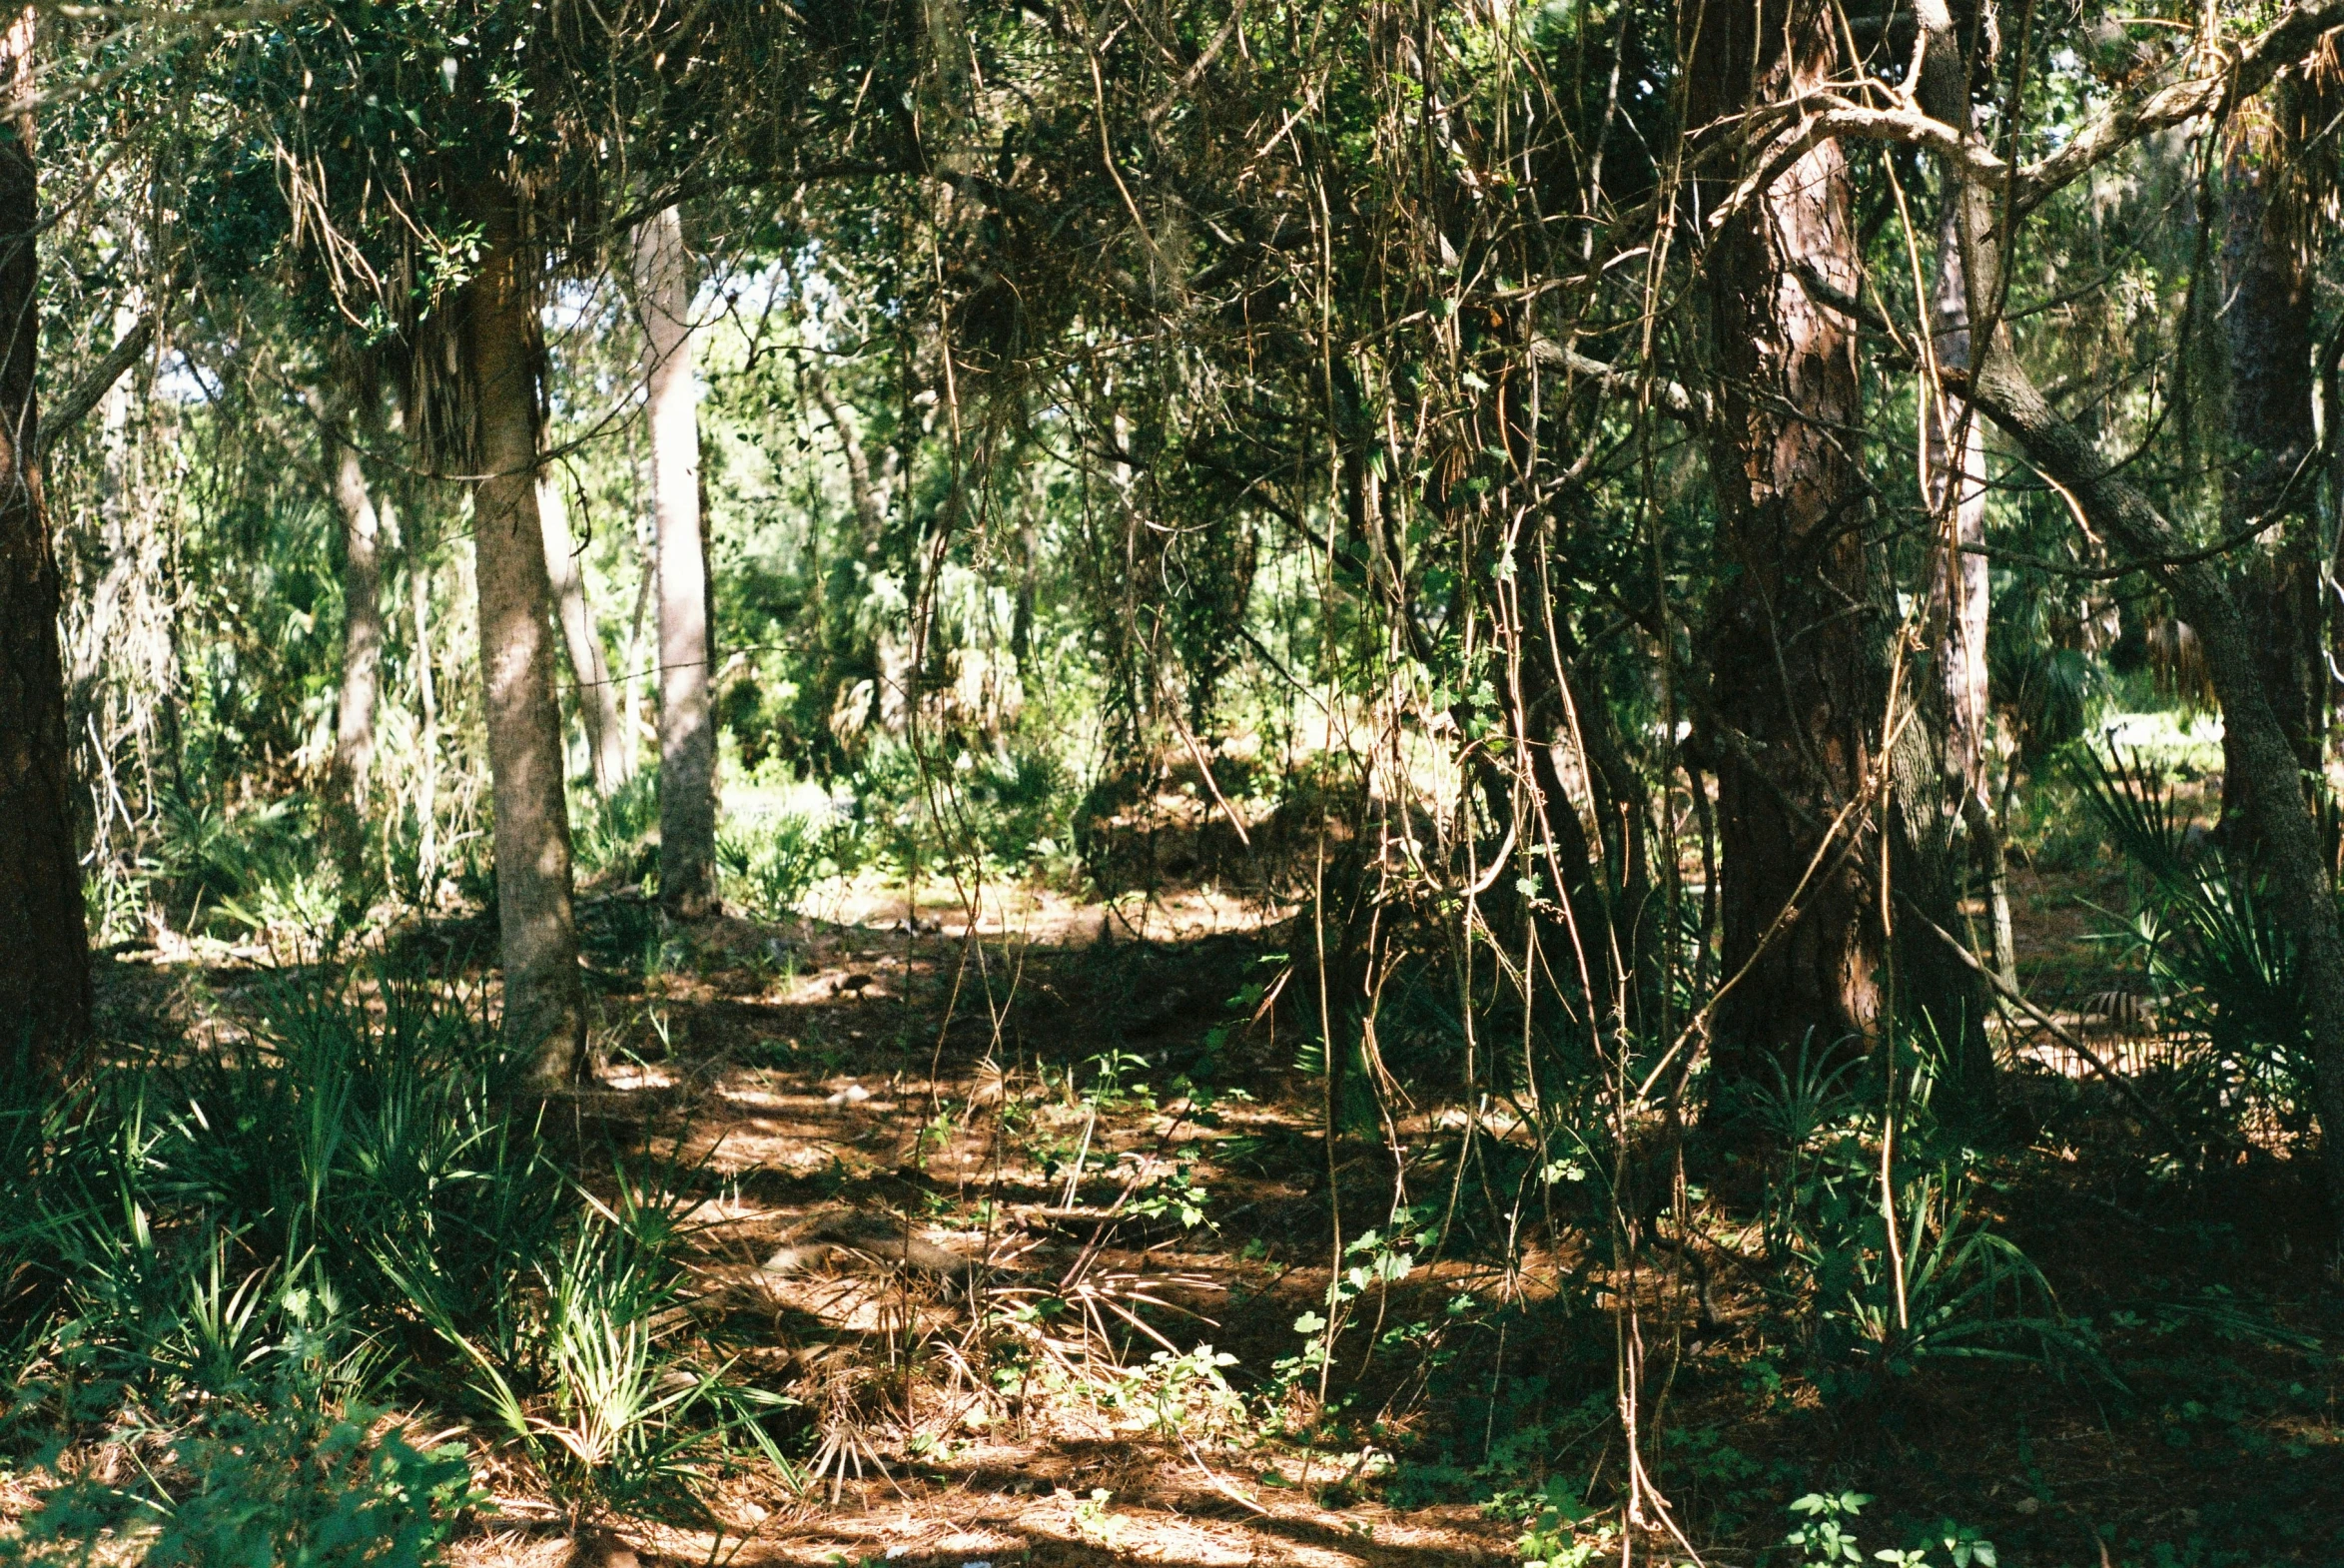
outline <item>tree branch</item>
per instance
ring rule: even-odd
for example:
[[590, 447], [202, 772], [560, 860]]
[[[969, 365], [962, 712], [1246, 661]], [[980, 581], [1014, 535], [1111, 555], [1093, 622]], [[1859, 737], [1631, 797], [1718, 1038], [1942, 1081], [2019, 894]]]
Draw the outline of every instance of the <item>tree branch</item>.
[[41, 421], [36, 436], [36, 455], [44, 463], [55, 442], [90, 411], [129, 368], [145, 355], [155, 336], [155, 317], [151, 314], [142, 317], [83, 381], [56, 403]]
[[1712, 229], [1765, 189], [1817, 144], [1834, 138], [1914, 144], [1957, 163], [1969, 179], [1994, 187], [2007, 180], [2016, 217], [2030, 213], [2060, 189], [2144, 137], [2214, 112], [2259, 93], [2286, 69], [2308, 57], [2325, 33], [2344, 26], [2344, 0], [2307, 0], [2289, 8], [2279, 20], [2218, 69], [2127, 98], [2109, 107], [2052, 154], [2013, 172], [1979, 141], [1911, 104], [1883, 107], [1854, 104], [1835, 95], [1819, 95], [1817, 113], [1798, 105], [1801, 119], [1769, 148], [1760, 164], [1708, 218]]
[[[1645, 380], [1640, 372], [1616, 368], [1544, 338], [1533, 338], [1528, 350], [1534, 366], [1557, 367], [1594, 384], [1606, 394], [1634, 392]], [[1711, 411], [1708, 397], [1675, 382], [1655, 378], [1652, 383], [1655, 401], [1666, 414], [1696, 426], [1706, 421]]]

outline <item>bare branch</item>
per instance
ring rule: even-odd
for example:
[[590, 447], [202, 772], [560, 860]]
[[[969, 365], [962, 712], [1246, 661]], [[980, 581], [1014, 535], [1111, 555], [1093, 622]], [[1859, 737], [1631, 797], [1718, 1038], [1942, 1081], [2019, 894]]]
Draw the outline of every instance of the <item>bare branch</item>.
[[[1572, 375], [1594, 383], [1605, 394], [1633, 394], [1645, 379], [1639, 371], [1619, 369], [1544, 338], [1533, 339], [1529, 352], [1533, 365], [1562, 368]], [[1656, 378], [1652, 382], [1655, 402], [1666, 414], [1697, 426], [1708, 418], [1710, 411], [1709, 398], [1674, 382]]]

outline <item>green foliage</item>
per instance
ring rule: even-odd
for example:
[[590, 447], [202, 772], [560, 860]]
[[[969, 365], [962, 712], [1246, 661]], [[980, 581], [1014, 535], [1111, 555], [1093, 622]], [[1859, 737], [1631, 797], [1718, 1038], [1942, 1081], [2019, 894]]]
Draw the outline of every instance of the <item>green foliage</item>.
[[1077, 795], [1065, 757], [1049, 747], [987, 748], [953, 746], [929, 757], [907, 744], [876, 745], [864, 760], [857, 777], [857, 817], [895, 875], [952, 874], [996, 880], [1057, 864], [1071, 845]]
[[854, 872], [861, 860], [861, 838], [856, 825], [835, 816], [783, 812], [749, 819], [718, 837], [717, 854], [727, 896], [756, 918], [773, 922], [795, 912], [801, 901], [821, 882]]
[[573, 790], [570, 800], [574, 864], [581, 879], [609, 878], [628, 883], [641, 883], [655, 871], [656, 860], [646, 847], [659, 818], [657, 769], [646, 767], [606, 796]]
[[148, 1568], [425, 1568], [441, 1560], [443, 1545], [460, 1511], [480, 1499], [462, 1445], [444, 1444], [419, 1452], [405, 1431], [359, 1403], [334, 1411], [320, 1388], [302, 1386], [298, 1378], [281, 1382], [266, 1398], [216, 1403], [170, 1444], [170, 1462], [161, 1475], [147, 1470], [134, 1485], [108, 1486], [85, 1474], [53, 1476], [22, 1519], [19, 1533], [0, 1539], [0, 1563], [134, 1561]]
[[[770, 1450], [759, 1421], [778, 1401], [741, 1383], [719, 1352], [683, 1332], [678, 1307], [692, 1173], [655, 1160], [618, 1166], [614, 1196], [589, 1194], [560, 1163], [515, 1091], [523, 1067], [480, 1022], [421, 979], [385, 976], [376, 987], [340, 989], [318, 980], [277, 982], [249, 1040], [169, 1052], [67, 1097], [42, 1096], [37, 1074], [12, 1075], [0, 1136], [16, 1200], [0, 1225], [0, 1255], [13, 1270], [3, 1323], [19, 1390], [14, 1419], [26, 1434], [57, 1418], [118, 1404], [158, 1410], [200, 1398], [263, 1411], [289, 1378], [319, 1398], [415, 1398], [497, 1423], [553, 1490], [581, 1507], [677, 1505], [697, 1486], [705, 1462], [742, 1441]], [[403, 1474], [403, 1457], [365, 1461]]]
[[1580, 1539], [1579, 1527], [1587, 1515], [1563, 1489], [1555, 1506], [1543, 1508], [1515, 1542], [1524, 1568], [1589, 1568], [1607, 1548], [1609, 1531], [1590, 1539]]
[[[1866, 1561], [1854, 1531], [1854, 1521], [1875, 1498], [1850, 1490], [1836, 1492], [1810, 1492], [1787, 1506], [1801, 1521], [1784, 1539], [1783, 1544], [1799, 1553], [1796, 1561], [1803, 1568], [1841, 1568]], [[1998, 1560], [1993, 1543], [1967, 1527], [1946, 1519], [1927, 1532], [1918, 1544], [1909, 1548], [1886, 1548], [1872, 1553], [1870, 1559], [1902, 1568], [1995, 1568]]]
[[1784, 1544], [1798, 1551], [1802, 1568], [1838, 1568], [1841, 1564], [1862, 1562], [1862, 1554], [1850, 1524], [1874, 1498], [1852, 1491], [1833, 1493], [1808, 1493], [1788, 1505], [1789, 1511], [1803, 1520], [1784, 1539]]
[[1910, 1067], [1902, 1090], [1898, 1155], [1883, 1172], [1878, 1109], [1852, 1093], [1863, 1059], [1815, 1051], [1811, 1041], [1790, 1065], [1776, 1063], [1776, 1086], [1755, 1095], [1757, 1119], [1781, 1154], [1766, 1188], [1762, 1227], [1770, 1254], [1794, 1265], [1774, 1286], [1776, 1300], [1802, 1327], [1822, 1391], [1832, 1400], [1872, 1400], [1928, 1362], [2074, 1362], [2107, 1373], [2086, 1328], [2065, 1318], [2036, 1264], [1969, 1207], [1976, 1178], [1973, 1151], [1943, 1139], [1929, 1112], [1932, 1062], [1899, 1051]]
[[331, 861], [318, 854], [319, 824], [298, 800], [283, 799], [231, 813], [214, 800], [167, 796], [159, 859], [168, 915], [187, 932], [225, 931], [240, 934], [282, 932], [315, 948], [334, 930], [341, 911], [341, 887]]
[[2139, 759], [2079, 751], [2072, 766], [2078, 789], [2111, 844], [2140, 873], [2143, 894], [2129, 921], [2116, 932], [2119, 962], [2137, 963], [2167, 1018], [2195, 1041], [2173, 1087], [2199, 1123], [2226, 1126], [2246, 1102], [2268, 1107], [2299, 1132], [2307, 1121], [2312, 1068], [2311, 1023], [2292, 942], [2253, 872], [2224, 849], [2192, 834], [2162, 776]]

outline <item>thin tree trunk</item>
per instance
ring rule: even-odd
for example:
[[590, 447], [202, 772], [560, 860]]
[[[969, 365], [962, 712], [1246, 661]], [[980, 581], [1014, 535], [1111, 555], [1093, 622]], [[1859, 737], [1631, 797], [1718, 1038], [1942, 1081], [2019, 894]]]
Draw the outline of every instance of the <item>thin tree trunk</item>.
[[693, 288], [678, 212], [670, 207], [638, 226], [634, 238], [635, 279], [646, 338], [647, 406], [652, 439], [659, 595], [661, 900], [681, 918], [698, 918], [714, 908], [717, 897], [714, 856], [716, 741], [710, 695], [707, 563], [699, 517], [698, 381], [690, 316]]
[[[2015, 984], [2014, 938], [2002, 837], [1989, 805], [1992, 724], [1987, 653], [1991, 573], [1982, 546], [1987, 489], [1982, 418], [1955, 395], [1941, 391], [1926, 406], [1926, 500], [1941, 532], [1942, 547], [1933, 551], [1930, 614], [1942, 746], [1938, 778], [1916, 778], [1904, 802], [1908, 831], [1921, 830], [1945, 847], [1942, 862], [1903, 891], [1921, 901], [1926, 919], [1947, 931], [1959, 930], [1962, 881], [1982, 889], [1986, 905], [1989, 968], [2006, 983]], [[1994, 1085], [1991, 1045], [1983, 1029], [1989, 999], [1976, 977], [1925, 929], [1900, 944], [1900, 956], [1918, 982], [1926, 977], [1935, 999], [1923, 1001], [1941, 1040], [1957, 1028], [1959, 1048], [1952, 1065], [1964, 1109], [1975, 1112], [1990, 1108]], [[1946, 180], [1930, 309], [1933, 352], [1941, 366], [1966, 370], [1971, 356], [1970, 307], [1961, 236], [1965, 184]], [[1965, 127], [1972, 121], [1968, 59], [1947, 0], [1920, 0], [1921, 98], [1933, 116]]]
[[38, 200], [33, 112], [34, 11], [26, 9], [0, 35], [0, 79], [19, 110], [0, 125], [0, 1051], [23, 1045], [52, 1063], [87, 1040], [91, 1021], [91, 977], [81, 880], [73, 833], [64, 683], [58, 620], [61, 586], [46, 515], [38, 448], [35, 376], [38, 329]]
[[857, 550], [861, 556], [875, 557], [881, 549], [891, 474], [874, 472], [858, 427], [847, 410], [839, 403], [820, 365], [810, 357], [801, 364], [802, 379], [838, 434], [847, 471], [849, 491], [857, 519]]
[[474, 522], [480, 649], [492, 790], [497, 898], [504, 974], [504, 1025], [507, 1039], [532, 1056], [534, 1078], [548, 1085], [571, 1081], [584, 1067], [585, 1017], [572, 908], [571, 851], [550, 628], [550, 588], [536, 503], [537, 403], [536, 293], [508, 200], [493, 200], [486, 212], [488, 253], [466, 294], [461, 323], [476, 423]]
[[[135, 390], [126, 376], [111, 383], [100, 400], [102, 471], [99, 548], [106, 566], [89, 600], [80, 638], [67, 646], [68, 684], [68, 734], [79, 738], [98, 711], [107, 654], [117, 633], [117, 620], [141, 570], [149, 565], [133, 534], [133, 499], [130, 486], [131, 422]], [[118, 342], [138, 328], [138, 314], [126, 303], [116, 309], [114, 323]]]
[[[1852, 294], [1860, 261], [1850, 219], [1851, 184], [1843, 151], [1829, 141], [1810, 151], [1715, 237], [1708, 259], [1710, 326], [1721, 392], [1710, 433], [1730, 582], [1710, 604], [1703, 636], [1713, 680], [1702, 712], [1704, 751], [1718, 775], [1723, 973], [1750, 972], [1718, 1010], [1713, 1051], [1719, 1088], [1764, 1079], [1762, 1064], [1811, 1040], [1819, 1050], [1871, 1032], [1880, 1021], [1883, 936], [1864, 877], [1834, 848], [1805, 892], [1794, 925], [1765, 942], [1816, 857], [1825, 824], [1867, 787], [1887, 691], [1872, 642], [1878, 638], [1851, 433], [1861, 414], [1852, 332], [1801, 287], [1802, 268]], [[1699, 10], [1690, 122], [1704, 126], [1821, 85], [1834, 53], [1827, 11], [1804, 0], [1785, 5], [1717, 0]]]
[[337, 742], [328, 794], [345, 819], [344, 836], [355, 842], [366, 803], [374, 748], [382, 653], [385, 637], [381, 597], [383, 525], [359, 450], [344, 420], [358, 421], [372, 392], [355, 372], [325, 421], [326, 457], [343, 526], [345, 619], [343, 669], [337, 709]]
[[419, 530], [410, 532], [406, 551], [411, 619], [413, 623], [413, 657], [421, 722], [419, 743], [420, 767], [415, 806], [418, 832], [417, 878], [420, 892], [427, 898], [436, 885], [437, 849], [435, 814], [438, 767], [438, 709], [429, 616], [430, 571]]
[[[1945, 787], [1953, 811], [1964, 828], [1973, 874], [1982, 886], [1988, 906], [1992, 967], [2006, 982], [2013, 977], [2005, 859], [1988, 803], [1992, 724], [1987, 661], [1991, 567], [1981, 552], [1986, 493], [1982, 418], [1949, 392], [1932, 400], [1927, 409], [1929, 507], [1943, 530], [1944, 548], [1932, 552], [1931, 617], [1946, 718], [1944, 755]], [[1950, 192], [1941, 220], [1936, 283], [1931, 302], [1934, 351], [1940, 366], [1965, 371], [1969, 363], [1969, 317], [1960, 259], [1958, 205]]]
[[557, 481], [545, 474], [537, 485], [537, 500], [547, 568], [577, 692], [578, 708], [590, 751], [597, 790], [607, 797], [633, 776], [633, 749], [623, 728], [597, 622], [584, 590], [583, 572], [567, 522], [566, 507]]

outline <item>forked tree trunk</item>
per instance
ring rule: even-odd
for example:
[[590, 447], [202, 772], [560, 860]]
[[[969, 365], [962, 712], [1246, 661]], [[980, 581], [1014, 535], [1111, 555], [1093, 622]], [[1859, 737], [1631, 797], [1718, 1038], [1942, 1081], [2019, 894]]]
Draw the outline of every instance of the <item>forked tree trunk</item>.
[[[1708, 255], [1709, 314], [1720, 389], [1710, 432], [1728, 580], [1709, 608], [1703, 635], [1713, 679], [1704, 707], [1704, 745], [1718, 773], [1723, 974], [1749, 972], [1718, 1008], [1713, 1058], [1720, 1087], [1766, 1078], [1762, 1064], [1812, 1039], [1819, 1051], [1871, 1032], [1880, 1020], [1883, 937], [1864, 875], [1834, 844], [1803, 895], [1797, 895], [1830, 822], [1868, 787], [1886, 695], [1871, 640], [1877, 638], [1851, 433], [1861, 413], [1852, 332], [1803, 288], [1797, 269], [1811, 269], [1840, 291], [1854, 293], [1858, 264], [1844, 152], [1829, 141], [1809, 152], [1717, 234]], [[1690, 123], [1718, 126], [1756, 106], [1820, 86], [1833, 64], [1828, 10], [1811, 0], [1755, 5], [1746, 0], [1713, 0], [1699, 10]], [[1795, 923], [1765, 940], [1797, 894]]]
[[474, 532], [484, 709], [492, 783], [496, 882], [504, 979], [504, 1025], [507, 1039], [533, 1056], [535, 1078], [548, 1085], [570, 1081], [583, 1069], [585, 1020], [572, 908], [571, 851], [550, 629], [550, 590], [537, 505], [537, 332], [534, 282], [508, 201], [495, 200], [486, 211], [488, 253], [465, 294], [461, 327], [475, 428]]
[[541, 475], [536, 492], [547, 569], [568, 656], [598, 791], [607, 797], [633, 776], [633, 748], [622, 724], [597, 621], [585, 593], [583, 571], [567, 521], [566, 507], [558, 482], [550, 475]]
[[717, 896], [714, 855], [716, 740], [711, 707], [707, 563], [700, 523], [698, 390], [690, 314], [693, 288], [678, 212], [670, 207], [638, 226], [634, 238], [635, 280], [646, 339], [647, 411], [652, 435], [654, 507], [657, 527], [658, 637], [660, 671], [660, 881], [662, 902], [681, 918], [697, 918], [714, 908]]
[[60, 579], [47, 522], [37, 447], [35, 377], [38, 319], [36, 241], [39, 229], [33, 103], [34, 11], [26, 9], [0, 35], [0, 88], [22, 108], [0, 123], [0, 1052], [28, 1045], [38, 1060], [55, 1061], [87, 1040], [91, 1019], [91, 980], [82, 889], [73, 836], [62, 658], [59, 637]]

